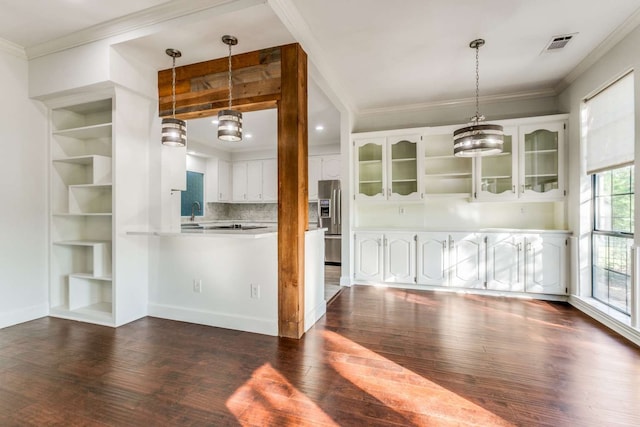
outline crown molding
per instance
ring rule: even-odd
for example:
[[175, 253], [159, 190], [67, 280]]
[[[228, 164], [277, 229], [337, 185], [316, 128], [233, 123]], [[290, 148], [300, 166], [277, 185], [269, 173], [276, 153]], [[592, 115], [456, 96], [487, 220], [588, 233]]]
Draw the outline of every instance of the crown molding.
[[177, 0], [162, 4], [83, 29], [79, 31], [26, 48], [26, 54], [29, 60], [93, 42], [148, 28], [154, 25], [211, 9], [224, 8], [231, 10], [240, 9], [258, 4], [264, 4], [267, 0]]
[[28, 59], [24, 48], [21, 46], [7, 40], [0, 38], [0, 51], [17, 57], [23, 59]]
[[357, 111], [354, 100], [347, 96], [348, 91], [344, 90], [344, 86], [339, 79], [333, 69], [326, 65], [328, 63], [326, 54], [313, 34], [309, 26], [295, 6], [294, 0], [267, 0], [268, 4], [288, 31], [292, 34], [294, 38], [302, 47], [308, 55], [309, 60], [313, 63], [312, 71], [320, 76], [324, 82], [317, 82], [325, 89], [329, 89], [332, 93], [326, 95], [331, 99], [340, 103], [349, 113]]
[[[425, 110], [429, 109], [447, 107], [467, 105], [474, 105], [476, 101], [475, 97], [464, 98], [448, 100], [401, 105], [385, 107], [361, 109], [359, 115], [370, 115], [397, 112], [407, 112]], [[510, 101], [519, 101], [539, 98], [556, 96], [557, 92], [552, 88], [547, 88], [539, 90], [483, 96], [479, 98], [482, 104]]]
[[640, 7], [631, 15], [618, 27], [610, 34], [592, 51], [564, 78], [559, 82], [555, 89], [558, 94], [560, 93], [578, 79], [578, 77], [590, 68], [616, 45], [640, 25]]

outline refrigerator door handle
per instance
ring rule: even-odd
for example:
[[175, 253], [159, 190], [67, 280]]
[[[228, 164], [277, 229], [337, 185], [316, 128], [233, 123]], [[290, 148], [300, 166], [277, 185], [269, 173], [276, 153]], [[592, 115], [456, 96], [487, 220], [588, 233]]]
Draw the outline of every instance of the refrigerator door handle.
[[337, 192], [337, 201], [336, 199], [337, 205], [337, 214], [336, 212], [337, 222], [339, 226], [341, 223], [341, 189], [338, 189]]
[[332, 224], [336, 225], [336, 207], [335, 203], [336, 197], [336, 191], [334, 188], [332, 191], [331, 200], [332, 220]]

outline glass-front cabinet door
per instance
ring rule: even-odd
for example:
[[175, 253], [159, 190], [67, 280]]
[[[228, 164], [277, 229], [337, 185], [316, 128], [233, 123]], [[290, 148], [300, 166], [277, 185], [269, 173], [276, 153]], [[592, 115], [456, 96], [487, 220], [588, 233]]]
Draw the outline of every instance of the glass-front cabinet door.
[[357, 198], [374, 200], [375, 199], [386, 199], [386, 170], [385, 166], [386, 160], [386, 138], [374, 138], [372, 139], [365, 139], [356, 141], [355, 146], [357, 158], [356, 167], [357, 189]]
[[524, 125], [519, 127], [519, 135], [521, 143], [519, 189], [521, 196], [530, 199], [558, 199], [564, 197], [563, 163], [564, 141], [564, 121], [541, 125]]
[[418, 179], [418, 142], [420, 138], [419, 134], [412, 136], [390, 137], [387, 139], [388, 147], [388, 176], [387, 197], [389, 200], [410, 199], [420, 198]]
[[518, 149], [517, 128], [513, 127], [504, 127], [504, 133], [503, 152], [497, 155], [481, 157], [478, 157], [476, 165], [478, 177], [476, 181], [476, 187], [473, 195], [474, 199], [481, 200], [505, 200], [516, 199], [518, 196], [517, 191]]

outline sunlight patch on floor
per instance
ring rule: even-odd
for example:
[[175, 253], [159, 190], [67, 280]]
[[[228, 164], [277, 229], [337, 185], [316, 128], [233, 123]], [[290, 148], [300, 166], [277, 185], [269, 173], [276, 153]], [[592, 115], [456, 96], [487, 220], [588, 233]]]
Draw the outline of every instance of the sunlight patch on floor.
[[401, 366], [331, 331], [323, 331], [323, 335], [327, 342], [327, 348], [331, 351], [335, 351], [338, 357], [329, 358], [330, 364], [341, 376], [385, 405], [401, 414], [413, 425], [442, 425], [511, 426], [512, 424], [487, 410]]
[[338, 426], [335, 422], [326, 414], [315, 403], [289, 383], [287, 379], [274, 369], [270, 364], [266, 363], [256, 370], [248, 381], [235, 391], [226, 402], [227, 407], [242, 426], [268, 425], [279, 426]]

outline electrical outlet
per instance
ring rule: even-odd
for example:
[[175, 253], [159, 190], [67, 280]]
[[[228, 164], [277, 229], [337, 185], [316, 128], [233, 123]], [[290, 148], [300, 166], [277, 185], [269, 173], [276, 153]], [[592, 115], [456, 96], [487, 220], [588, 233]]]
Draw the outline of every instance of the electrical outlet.
[[251, 293], [251, 298], [254, 299], [259, 299], [260, 297], [260, 285], [256, 284], [252, 284], [250, 285]]
[[197, 293], [201, 293], [202, 291], [202, 280], [200, 279], [194, 279], [193, 282], [193, 291]]
[[405, 210], [404, 207], [399, 207], [399, 215], [403, 215], [405, 214]]

